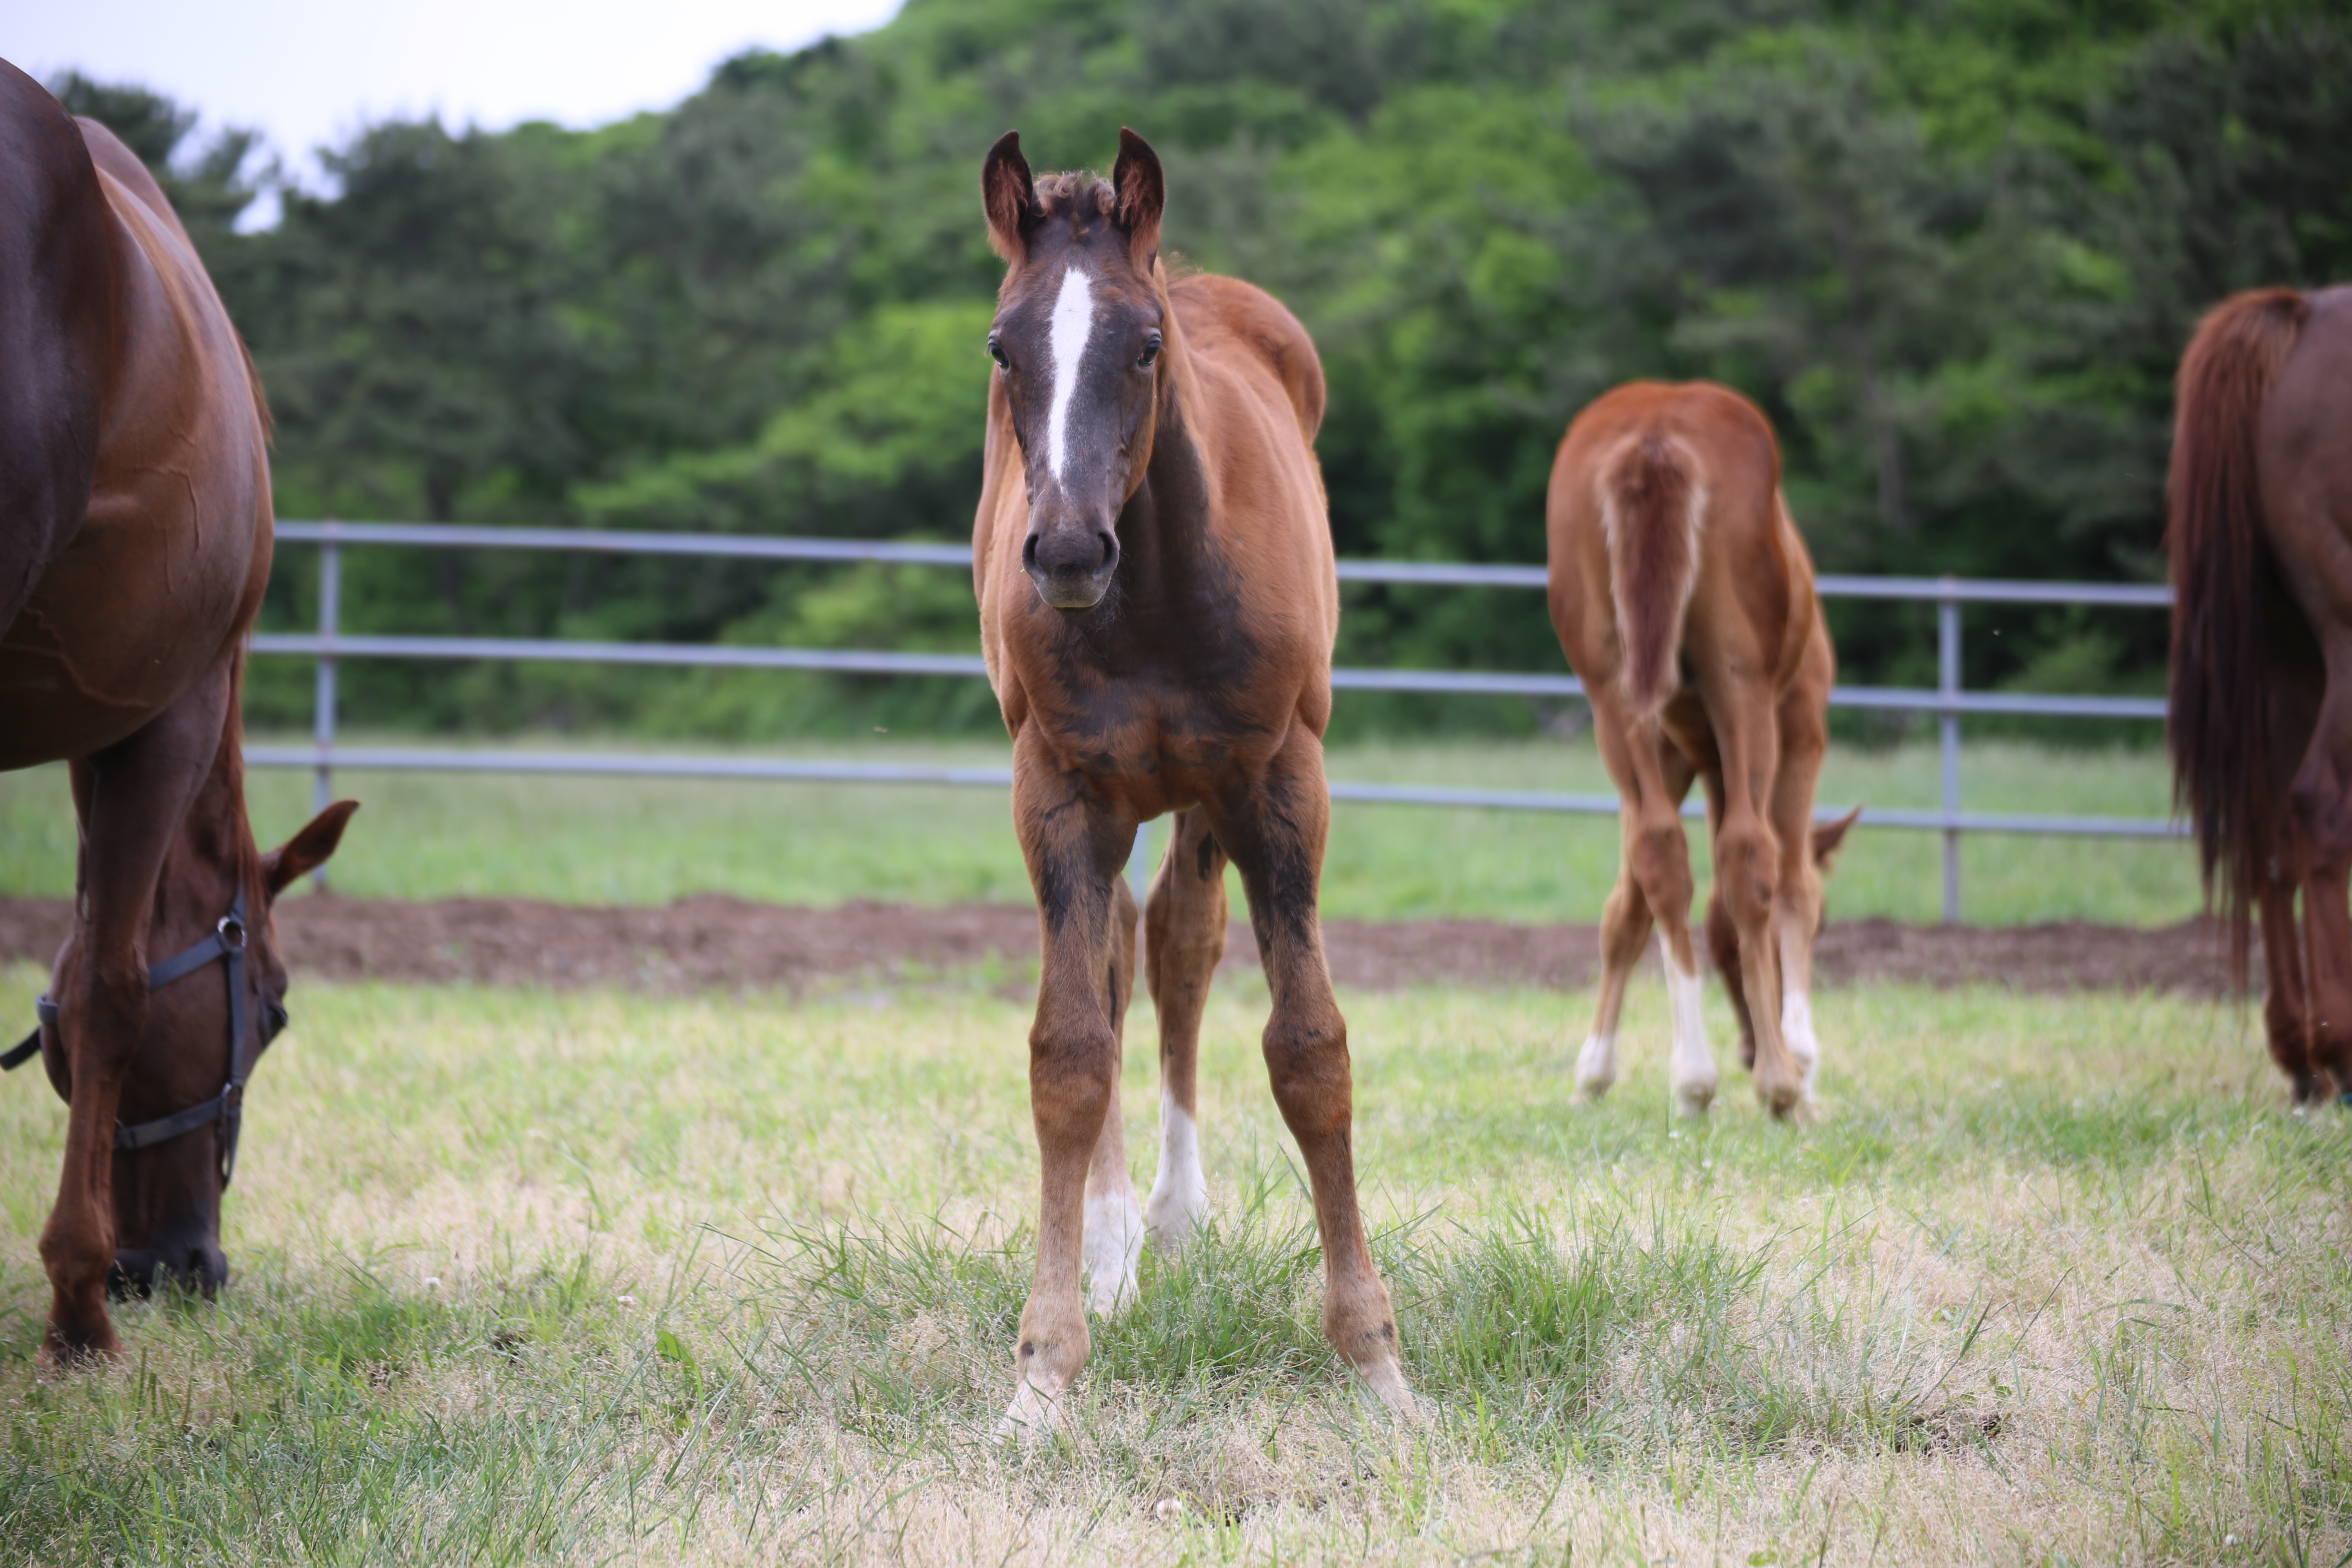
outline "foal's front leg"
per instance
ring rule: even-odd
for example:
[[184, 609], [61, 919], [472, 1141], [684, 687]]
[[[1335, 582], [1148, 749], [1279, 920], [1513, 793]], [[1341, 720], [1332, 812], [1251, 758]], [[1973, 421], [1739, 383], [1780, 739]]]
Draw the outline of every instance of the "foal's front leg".
[[1220, 799], [1211, 817], [1217, 837], [1242, 873], [1273, 1004], [1262, 1047], [1275, 1098], [1307, 1167], [1328, 1275], [1323, 1325], [1328, 1339], [1394, 1415], [1412, 1419], [1416, 1408], [1401, 1370], [1398, 1338], [1389, 1293], [1371, 1258], [1358, 1200], [1352, 1160], [1352, 1079], [1345, 1022], [1337, 1006], [1320, 936], [1317, 893], [1328, 831], [1328, 804], [1319, 738], [1296, 725], [1262, 775]]
[[[1084, 774], [1063, 769], [1029, 731], [1015, 744], [1014, 814], [1040, 910], [1042, 957], [1038, 1005], [1030, 1037], [1032, 1111], [1042, 1159], [1035, 1276], [1020, 1323], [1016, 1390], [1000, 1430], [1034, 1437], [1053, 1429], [1061, 1402], [1089, 1354], [1090, 1343], [1080, 1288], [1087, 1242], [1088, 1175], [1107, 1157], [1116, 1161], [1136, 1244], [1140, 1244], [1140, 1218], [1124, 1167], [1123, 1142], [1113, 1139], [1106, 1151], [1107, 1121], [1116, 1122], [1119, 1040], [1109, 1003], [1125, 1004], [1132, 959], [1114, 954], [1114, 889], [1136, 827], [1097, 797]], [[1125, 930], [1132, 937], [1132, 901]]]

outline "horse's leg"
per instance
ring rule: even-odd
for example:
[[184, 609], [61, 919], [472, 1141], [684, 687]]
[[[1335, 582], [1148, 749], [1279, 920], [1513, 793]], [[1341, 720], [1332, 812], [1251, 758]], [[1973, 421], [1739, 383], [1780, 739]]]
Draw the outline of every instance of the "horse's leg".
[[1774, 896], [1772, 928], [1778, 942], [1781, 988], [1780, 1020], [1782, 1038], [1800, 1068], [1803, 1099], [1811, 1098], [1821, 1054], [1810, 1004], [1813, 947], [1822, 921], [1823, 896], [1822, 876], [1812, 850], [1812, 812], [1828, 740], [1824, 710], [1801, 681], [1785, 695], [1778, 714], [1779, 765], [1771, 791], [1769, 815], [1780, 854], [1780, 879]]
[[1114, 1038], [1113, 1091], [1088, 1170], [1085, 1213], [1084, 1263], [1089, 1309], [1107, 1316], [1132, 1301], [1138, 1293], [1137, 1268], [1146, 1230], [1126, 1157], [1123, 1115], [1119, 1111], [1116, 1087], [1123, 1063], [1123, 1025], [1133, 990], [1138, 912], [1133, 896], [1123, 877], [1113, 882], [1105, 1000]]
[[[1654, 928], [1650, 906], [1633, 873], [1643, 823], [1639, 803], [1641, 784], [1624, 738], [1612, 729], [1602, 735], [1603, 762], [1621, 783], [1621, 868], [1619, 880], [1604, 906], [1601, 933], [1603, 969], [1593, 1030], [1580, 1053], [1577, 1070], [1579, 1091], [1588, 1100], [1600, 1100], [1616, 1081], [1616, 1041], [1625, 989]], [[1693, 778], [1688, 763], [1673, 746], [1657, 747], [1658, 773], [1677, 808]]]
[[77, 955], [57, 1000], [69, 1093], [65, 1154], [57, 1204], [38, 1242], [53, 1298], [42, 1356], [52, 1364], [121, 1351], [104, 1304], [105, 1285], [116, 1254], [111, 1180], [117, 1112], [125, 1071], [143, 1033], [149, 1004], [147, 934], [163, 859], [218, 751], [230, 701], [229, 668], [226, 661], [162, 714], [128, 738], [73, 766], [73, 787], [81, 830]]
[[2330, 1097], [2330, 1078], [2316, 1063], [2311, 1051], [2309, 1002], [2302, 965], [2302, 938], [2296, 923], [2294, 902], [2297, 884], [2286, 875], [2263, 878], [2257, 894], [2266, 979], [2264, 1017], [2267, 1040], [2273, 1059], [2293, 1087], [2293, 1100], [2298, 1106], [2317, 1103]]
[[1669, 1083], [1677, 1110], [1685, 1115], [1705, 1114], [1720, 1079], [1706, 1039], [1700, 998], [1701, 977], [1689, 922], [1695, 886], [1679, 807], [1691, 782], [1685, 771], [1668, 776], [1677, 760], [1656, 719], [1637, 721], [1614, 689], [1589, 693], [1602, 752], [1626, 805], [1625, 862], [1655, 927], [1665, 971], [1673, 1042], [1669, 1061]]
[[1328, 827], [1328, 799], [1319, 738], [1297, 723], [1259, 776], [1216, 802], [1208, 814], [1217, 840], [1241, 870], [1273, 1003], [1262, 1047], [1276, 1103], [1307, 1167], [1328, 1275], [1323, 1325], [1328, 1339], [1393, 1414], [1410, 1417], [1415, 1406], [1403, 1379], [1390, 1296], [1371, 1259], [1358, 1201], [1351, 1148], [1352, 1086], [1345, 1022], [1338, 1008], [1320, 937], [1317, 898]]
[[1602, 970], [1592, 1029], [1578, 1056], [1576, 1072], [1579, 1093], [1588, 1100], [1599, 1100], [1613, 1085], [1617, 1077], [1616, 1042], [1626, 985], [1653, 929], [1649, 908], [1632, 875], [1633, 844], [1638, 823], [1635, 808], [1629, 803], [1621, 807], [1621, 867], [1619, 878], [1605, 904], [1601, 930]]
[[1110, 951], [1116, 881], [1130, 847], [1135, 826], [1096, 800], [1083, 773], [1063, 769], [1033, 729], [1024, 729], [1015, 742], [1014, 819], [1039, 905], [1042, 954], [1038, 1004], [1030, 1037], [1032, 1114], [1042, 1162], [1035, 1274], [1019, 1329], [1016, 1390], [1000, 1430], [1035, 1437], [1052, 1429], [1061, 1400], [1083, 1366], [1090, 1347], [1081, 1286], [1087, 1184], [1109, 1115], [1115, 1113], [1119, 1037], [1104, 1008], [1115, 963]]
[[[2264, 1013], [2266, 1039], [2274, 1061], [2290, 1082], [2294, 1104], [2315, 1104], [2333, 1097], [2330, 1077], [2315, 1054], [2313, 995], [2305, 966], [2305, 934], [2298, 925], [2295, 900], [2301, 890], [2309, 908], [2313, 897], [2303, 882], [2309, 859], [2292, 809], [2281, 812], [2269, 827], [2270, 847], [2256, 893], [2266, 977]], [[2324, 663], [2315, 654], [2280, 637], [2271, 649], [2265, 682], [2273, 777], [2294, 780], [2312, 748], [2326, 689]]]
[[1780, 913], [1780, 845], [1766, 815], [1780, 769], [1778, 726], [1772, 694], [1759, 683], [1745, 684], [1709, 703], [1721, 752], [1725, 805], [1715, 839], [1715, 882], [1735, 929], [1742, 957], [1741, 978], [1756, 1043], [1754, 1082], [1759, 1098], [1775, 1116], [1786, 1116], [1801, 1103], [1805, 1091], [1804, 1069], [1790, 1052], [1782, 1029], [1780, 959], [1775, 917]]
[[[1743, 1069], [1753, 1070], [1757, 1038], [1745, 991], [1738, 931], [1724, 901], [1724, 888], [1720, 878], [1712, 879], [1703, 924], [1712, 963], [1729, 997], [1740, 1035], [1740, 1059]], [[1709, 840], [1712, 844], [1724, 818], [1725, 801], [1720, 759], [1701, 773], [1708, 802]]]
[[1207, 1193], [1200, 1158], [1197, 1114], [1197, 1062], [1201, 1026], [1212, 976], [1224, 949], [1228, 919], [1224, 853], [1214, 838], [1203, 812], [1196, 806], [1175, 816], [1165, 858], [1148, 894], [1145, 916], [1145, 972], [1157, 1015], [1162, 1074], [1160, 1152], [1156, 1178], [1143, 1213], [1153, 1242], [1171, 1249], [1180, 1248], [1207, 1208]]

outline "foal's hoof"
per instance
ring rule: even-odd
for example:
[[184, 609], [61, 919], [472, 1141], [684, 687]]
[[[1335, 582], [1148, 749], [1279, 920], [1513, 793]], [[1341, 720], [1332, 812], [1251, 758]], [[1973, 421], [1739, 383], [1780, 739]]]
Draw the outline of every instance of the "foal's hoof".
[[1717, 1091], [1718, 1082], [1711, 1080], [1675, 1086], [1673, 1094], [1675, 1109], [1677, 1115], [1685, 1118], [1703, 1118], [1707, 1114]]
[[1599, 1102], [1617, 1080], [1612, 1040], [1595, 1036], [1589, 1037], [1580, 1051], [1575, 1068], [1579, 1100], [1588, 1103]]
[[1016, 1442], [1031, 1447], [1052, 1436], [1060, 1420], [1060, 1404], [1057, 1397], [1045, 1393], [1024, 1379], [1019, 1385], [1013, 1398], [995, 1428], [999, 1442]]
[[1365, 1387], [1393, 1422], [1403, 1426], [1419, 1426], [1423, 1421], [1422, 1410], [1405, 1381], [1399, 1365], [1393, 1361], [1354, 1368]]

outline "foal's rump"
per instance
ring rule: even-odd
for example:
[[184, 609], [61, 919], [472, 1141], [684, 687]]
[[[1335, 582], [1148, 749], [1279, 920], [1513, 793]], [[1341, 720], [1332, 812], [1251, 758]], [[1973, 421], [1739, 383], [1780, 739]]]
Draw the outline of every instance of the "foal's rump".
[[1302, 437], [1310, 444], [1318, 434], [1326, 405], [1326, 381], [1312, 339], [1296, 317], [1272, 295], [1246, 281], [1213, 274], [1192, 273], [1176, 276], [1170, 283], [1171, 302], [1182, 312], [1192, 352], [1213, 362], [1244, 364], [1254, 360], [1273, 375], [1296, 415]]
[[9, 311], [83, 310], [102, 327], [60, 334], [76, 344], [70, 374], [99, 391], [104, 420], [82, 439], [58, 423], [39, 445], [45, 460], [73, 471], [82, 497], [75, 516], [40, 552], [22, 534], [7, 534], [0, 575], [24, 578], [29, 587], [0, 636], [0, 700], [12, 718], [0, 767], [86, 754], [139, 729], [230, 653], [267, 585], [272, 539], [264, 415], [245, 350], [186, 236], [145, 168], [103, 127], [84, 121], [74, 145], [53, 150], [67, 166], [52, 174], [99, 238], [104, 291], [96, 299], [11, 298]]
[[[1792, 679], [1811, 630], [1809, 564], [1778, 495], [1778, 460], [1769, 424], [1748, 399], [1715, 384], [1636, 382], [1596, 400], [1570, 426], [1556, 460], [1548, 503], [1554, 618], [1585, 654], [1587, 681], [1619, 691], [1640, 719], [1655, 715], [1689, 675], [1705, 690], [1709, 670], [1734, 659], [1772, 670], [1776, 688]], [[1694, 599], [1740, 605], [1738, 616], [1693, 618]]]

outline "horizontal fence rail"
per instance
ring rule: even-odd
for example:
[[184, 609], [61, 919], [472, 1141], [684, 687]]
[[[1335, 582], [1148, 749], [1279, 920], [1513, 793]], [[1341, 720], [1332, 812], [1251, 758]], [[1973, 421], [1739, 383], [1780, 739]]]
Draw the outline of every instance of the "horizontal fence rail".
[[[280, 541], [320, 546], [320, 616], [316, 634], [256, 633], [250, 642], [255, 654], [317, 660], [313, 744], [249, 746], [250, 764], [313, 769], [320, 805], [331, 797], [333, 768], [752, 779], [810, 782], [1009, 786], [1010, 770], [719, 756], [338, 744], [337, 665], [344, 658], [527, 661], [814, 671], [886, 677], [985, 678], [984, 661], [974, 655], [879, 650], [343, 633], [340, 628], [341, 549], [352, 545], [572, 552], [779, 562], [875, 563], [971, 569], [971, 550], [956, 544], [543, 528], [287, 521], [277, 525]], [[2167, 707], [2160, 698], [1967, 691], [1960, 687], [1960, 606], [1969, 604], [2042, 604], [2161, 609], [2172, 602], [2168, 586], [1824, 574], [1816, 581], [1822, 596], [1923, 602], [1937, 605], [1938, 685], [1934, 689], [1837, 686], [1830, 701], [1840, 708], [1935, 713], [1938, 718], [1943, 799], [1938, 809], [1870, 807], [1863, 826], [1942, 833], [1945, 919], [1960, 919], [1958, 843], [1966, 832], [2151, 838], [2179, 837], [2182, 828], [2170, 819], [1967, 812], [1960, 804], [1958, 726], [1964, 716], [2162, 721]], [[1332, 671], [1335, 689], [1574, 700], [1583, 697], [1583, 684], [1570, 674], [1339, 668]], [[1360, 803], [1578, 814], [1615, 814], [1615, 796], [1332, 781], [1333, 799]], [[1548, 576], [1542, 566], [1340, 560], [1341, 582], [1461, 588], [1543, 589]], [[1138, 834], [1135, 868], [1148, 874], [1147, 832]], [[1843, 813], [1823, 806], [1816, 816], [1831, 821]], [[1685, 815], [1704, 816], [1695, 800]]]

